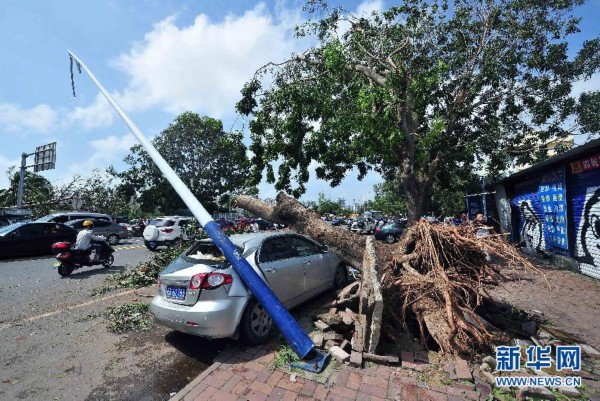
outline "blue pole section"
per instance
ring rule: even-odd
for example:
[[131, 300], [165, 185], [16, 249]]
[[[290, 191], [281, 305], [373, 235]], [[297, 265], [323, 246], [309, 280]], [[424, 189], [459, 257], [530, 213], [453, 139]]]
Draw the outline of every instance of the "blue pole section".
[[128, 117], [86, 66], [73, 53], [69, 51], [70, 56], [77, 61], [88, 74], [98, 88], [132, 132], [191, 211], [198, 220], [210, 237], [232, 265], [234, 269], [256, 298], [268, 313], [296, 354], [302, 359], [308, 356], [314, 358], [311, 365], [305, 368], [309, 370], [321, 371], [326, 358], [317, 349], [314, 353], [318, 356], [309, 355], [310, 351], [314, 349], [314, 345], [309, 337], [303, 331], [291, 315], [270, 289], [249, 264], [239, 253], [231, 241], [221, 230], [219, 226], [168, 164], [132, 121]]

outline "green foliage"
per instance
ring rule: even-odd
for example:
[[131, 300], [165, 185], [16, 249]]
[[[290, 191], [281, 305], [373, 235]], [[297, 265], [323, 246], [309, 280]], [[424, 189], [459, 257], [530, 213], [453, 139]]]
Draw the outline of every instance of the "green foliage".
[[[600, 95], [586, 94], [577, 99], [571, 97], [572, 82], [587, 78], [600, 69], [600, 39], [595, 38], [584, 43], [580, 49], [569, 49], [567, 38], [578, 31], [579, 18], [573, 13], [582, 0], [549, 1], [494, 0], [485, 2], [456, 1], [449, 7], [446, 0], [405, 0], [381, 13], [374, 13], [368, 18], [359, 18], [319, 0], [309, 2], [306, 8], [313, 18], [295, 30], [299, 37], [313, 36], [319, 44], [283, 63], [262, 68], [246, 86], [237, 107], [238, 112], [255, 117], [250, 124], [253, 156], [250, 175], [253, 185], [261, 181], [263, 175], [279, 189], [300, 197], [310, 176], [308, 166], [316, 162], [315, 176], [335, 186], [355, 167], [362, 179], [370, 169], [381, 173], [385, 179], [401, 182], [409, 215], [416, 216], [425, 208], [435, 182], [444, 183], [437, 175], [442, 171], [459, 174], [484, 169], [491, 175], [501, 172], [508, 162], [532, 163], [540, 156], [528, 150], [532, 144], [566, 136], [569, 132], [566, 121], [576, 121], [577, 127], [586, 132], [600, 132], [596, 105]], [[348, 28], [340, 29], [342, 19]]]
[[276, 353], [276, 356], [273, 361], [272, 366], [273, 369], [276, 369], [280, 367], [284, 367], [294, 362], [299, 361], [299, 358], [289, 345], [280, 345]]
[[[247, 186], [249, 164], [246, 154], [246, 148], [242, 142], [243, 135], [238, 132], [225, 133], [221, 121], [208, 117], [200, 117], [197, 113], [187, 112], [178, 116], [173, 123], [154, 138], [153, 143], [159, 152], [196, 197], [210, 212], [217, 209], [217, 200], [228, 191], [239, 193], [244, 193], [252, 188]], [[186, 206], [142, 147], [136, 144], [131, 149], [131, 153], [123, 160], [130, 166], [126, 171], [116, 174], [127, 188], [131, 188], [138, 196], [142, 211], [149, 212], [160, 211], [161, 214], [171, 214]], [[243, 90], [248, 94], [255, 93], [258, 87], [251, 82]], [[242, 107], [246, 110], [252, 110], [252, 100], [248, 98], [248, 104]]]
[[[110, 276], [104, 281], [108, 284], [93, 291], [92, 295], [97, 295], [121, 288], [139, 288], [156, 284], [159, 273], [170, 263], [178, 257], [184, 250], [188, 248], [191, 243], [189, 240], [181, 247], [168, 247], [156, 253], [147, 261], [141, 262], [129, 271], [116, 273]], [[192, 235], [190, 232], [188, 235]]]
[[326, 198], [324, 193], [320, 191], [318, 198], [315, 211], [321, 215], [330, 214], [334, 214], [336, 215], [341, 213], [341, 208], [338, 203], [330, 200]]
[[[23, 206], [31, 210], [36, 215], [40, 215], [47, 214], [51, 208], [55, 190], [52, 185], [47, 179], [40, 175], [26, 170], [24, 176], [23, 199]], [[9, 187], [0, 193], [0, 207], [13, 207], [17, 205], [19, 181], [20, 181], [20, 171], [14, 167], [10, 167], [7, 172], [9, 180]]]
[[110, 331], [119, 334], [124, 332], [133, 331], [137, 332], [146, 331], [150, 328], [152, 320], [148, 313], [149, 309], [149, 304], [143, 303], [132, 303], [110, 308], [107, 313], [107, 317], [109, 321], [109, 327]]

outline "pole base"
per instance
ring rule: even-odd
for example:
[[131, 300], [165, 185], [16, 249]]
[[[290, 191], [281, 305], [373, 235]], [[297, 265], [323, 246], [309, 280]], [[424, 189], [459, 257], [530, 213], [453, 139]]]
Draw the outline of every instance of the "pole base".
[[291, 365], [293, 367], [317, 373], [321, 373], [324, 369], [330, 356], [330, 355], [320, 350], [313, 348], [306, 356], [303, 360], [292, 362]]

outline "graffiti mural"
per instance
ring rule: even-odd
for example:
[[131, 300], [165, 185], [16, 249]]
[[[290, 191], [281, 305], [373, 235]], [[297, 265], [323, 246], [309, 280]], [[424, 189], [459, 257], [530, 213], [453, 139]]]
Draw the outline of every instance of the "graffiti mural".
[[545, 244], [543, 222], [535, 212], [532, 206], [531, 201], [527, 200], [520, 201], [519, 208], [523, 224], [521, 230], [521, 238], [524, 244], [522, 249], [527, 252], [533, 254], [543, 252], [546, 248]]
[[582, 213], [580, 222], [580, 229], [578, 230], [577, 247], [577, 259], [580, 263], [581, 270], [590, 270], [597, 271], [600, 266], [600, 187], [588, 188]]

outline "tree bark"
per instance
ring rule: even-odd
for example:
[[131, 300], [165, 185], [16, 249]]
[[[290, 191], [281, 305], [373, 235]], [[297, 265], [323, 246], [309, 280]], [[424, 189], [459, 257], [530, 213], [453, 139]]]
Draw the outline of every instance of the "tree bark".
[[401, 180], [405, 192], [406, 198], [408, 217], [409, 224], [410, 223], [417, 221], [423, 216], [427, 202], [427, 194], [429, 189], [426, 184], [420, 181], [413, 175], [408, 176], [403, 174]]
[[[277, 196], [277, 204], [273, 207], [255, 198], [242, 194], [235, 199], [237, 206], [273, 223], [282, 224], [299, 233], [304, 234], [328, 246], [348, 264], [357, 269], [361, 270], [365, 244], [365, 237], [347, 230], [343, 230], [332, 226], [323, 221], [317, 213], [304, 207], [300, 202], [280, 192]], [[393, 246], [382, 243], [375, 243], [376, 253], [385, 261], [391, 260]]]

